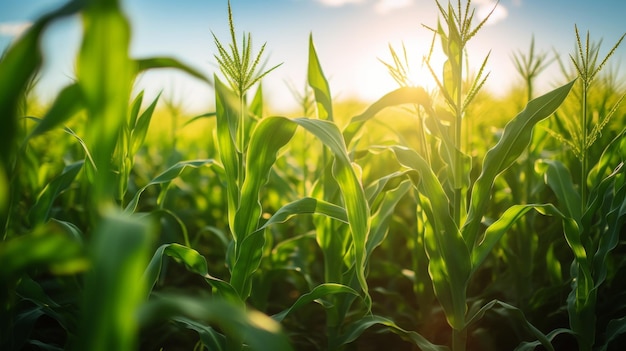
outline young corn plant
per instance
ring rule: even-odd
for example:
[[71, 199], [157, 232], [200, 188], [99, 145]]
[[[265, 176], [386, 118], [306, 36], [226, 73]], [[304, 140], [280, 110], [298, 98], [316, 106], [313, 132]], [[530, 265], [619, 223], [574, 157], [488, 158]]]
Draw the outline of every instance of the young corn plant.
[[[536, 230], [536, 213], [530, 213], [523, 219], [518, 222], [512, 234], [508, 236], [502, 246], [505, 253], [504, 258], [511, 271], [511, 277], [516, 288], [512, 291], [515, 295], [516, 306], [525, 310], [534, 290], [532, 283], [532, 275], [537, 266], [539, 235]], [[542, 128], [537, 128], [534, 133], [526, 151], [514, 165], [504, 174], [504, 178], [511, 192], [511, 200], [525, 204], [539, 203], [541, 191], [545, 186], [535, 171], [535, 163], [540, 157], [547, 140], [547, 132]], [[524, 83], [525, 97], [522, 105], [535, 98], [536, 80], [539, 76], [555, 59], [549, 57], [547, 52], [537, 52], [535, 48], [535, 39], [533, 35], [527, 52], [518, 51], [513, 54], [514, 67]]]
[[566, 119], [563, 124], [567, 127], [567, 136], [553, 132], [558, 140], [565, 141], [578, 160], [579, 182], [576, 186], [571, 172], [564, 163], [557, 160], [542, 160], [540, 165], [547, 184], [555, 194], [563, 219], [563, 231], [567, 242], [574, 256], [570, 271], [572, 282], [567, 304], [571, 332], [575, 335], [580, 350], [590, 350], [594, 348], [606, 349], [611, 341], [620, 333], [624, 325], [623, 318], [602, 322], [607, 324], [605, 339], [598, 340], [598, 290], [606, 283], [611, 259], [611, 252], [617, 247], [621, 230], [626, 218], [623, 197], [626, 190], [623, 171], [624, 153], [622, 148], [624, 129], [604, 149], [599, 158], [593, 159], [590, 150], [597, 141], [603, 130], [615, 114], [626, 95], [619, 97], [610, 110], [601, 115], [591, 107], [590, 100], [598, 75], [626, 35], [622, 35], [604, 58], [599, 60], [600, 43], [591, 43], [588, 32], [583, 43], [577, 27], [575, 27], [577, 54], [570, 57], [578, 78], [578, 93], [576, 97], [579, 108], [577, 115]]
[[[477, 272], [493, 247], [510, 227], [529, 210], [534, 209], [542, 213], [551, 213], [556, 210], [550, 206], [521, 205], [509, 207], [500, 217], [484, 230], [482, 220], [489, 208], [489, 202], [496, 177], [512, 165], [527, 147], [531, 139], [533, 127], [542, 120], [548, 117], [557, 109], [568, 94], [574, 82], [569, 83], [529, 102], [524, 110], [507, 124], [498, 143], [489, 150], [485, 156], [480, 174], [474, 182], [469, 179], [469, 158], [462, 149], [463, 125], [464, 114], [487, 78], [483, 75], [486, 59], [468, 90], [464, 90], [464, 74], [463, 67], [466, 44], [485, 23], [487, 18], [472, 28], [474, 13], [469, 0], [463, 8], [459, 0], [455, 7], [449, 3], [446, 9], [437, 2], [443, 18], [437, 29], [432, 29], [440, 39], [446, 59], [443, 69], [443, 80], [437, 79], [439, 89], [448, 110], [437, 109], [429, 96], [423, 89], [412, 88], [413, 100], [421, 106], [427, 115], [426, 126], [438, 140], [442, 147], [430, 151], [437, 154], [446, 163], [443, 172], [435, 168], [419, 153], [405, 146], [384, 147], [393, 153], [403, 170], [408, 171], [417, 192], [419, 206], [428, 219], [428, 225], [424, 229], [424, 248], [428, 256], [428, 268], [435, 294], [444, 312], [452, 331], [450, 343], [453, 350], [465, 350], [469, 327], [480, 319], [489, 309], [498, 308], [511, 318], [519, 319], [546, 347], [551, 348], [548, 339], [528, 322], [517, 308], [496, 300], [483, 305], [479, 303], [469, 304], [467, 293], [472, 276]], [[369, 116], [354, 119], [347, 132], [353, 133]], [[470, 190], [468, 202], [465, 198]]]
[[[0, 69], [8, 82], [0, 85], [0, 104], [7, 117], [10, 135], [17, 135], [18, 102], [22, 100], [23, 89], [41, 65], [42, 59], [39, 44], [46, 28], [57, 19], [78, 13], [83, 20], [83, 43], [78, 54], [77, 67], [77, 80], [62, 90], [41, 119], [29, 118], [39, 122], [22, 142], [23, 147], [18, 150], [14, 145], [16, 138], [3, 139], [2, 185], [19, 174], [32, 172], [17, 166], [29, 142], [69, 120], [80, 110], [88, 116], [85, 141], [69, 128], [64, 129], [81, 143], [88, 162], [79, 161], [69, 165], [43, 189], [29, 213], [33, 227], [3, 232], [0, 254], [3, 262], [10, 262], [1, 273], [2, 329], [1, 348], [14, 351], [30, 346], [47, 348], [136, 350], [140, 323], [147, 323], [149, 319], [137, 320], [138, 308], [145, 304], [148, 290], [142, 276], [147, 265], [155, 230], [153, 223], [145, 217], [121, 212], [115, 200], [121, 200], [126, 188], [134, 154], [143, 142], [154, 105], [139, 116], [141, 95], [128, 109], [130, 93], [135, 75], [147, 69], [163, 67], [178, 68], [206, 81], [201, 74], [175, 60], [165, 58], [133, 59], [129, 57], [130, 26], [118, 1], [73, 1], [37, 20], [30, 30], [12, 46], [0, 62]], [[147, 304], [144, 314], [173, 320], [178, 315], [185, 315], [188, 321], [213, 320], [222, 311], [231, 311], [231, 318], [220, 325], [232, 334], [243, 335], [234, 325], [244, 326], [250, 334], [250, 343], [288, 350], [285, 339], [276, 343], [271, 340], [279, 329], [266, 317], [267, 328], [254, 327], [252, 317], [232, 312], [233, 305], [218, 301], [204, 305], [207, 309], [190, 312], [186, 299], [177, 295], [168, 300]], [[90, 198], [82, 205], [91, 211], [89, 223], [84, 227], [54, 218], [55, 214], [50, 210], [56, 198], [71, 186], [85, 163], [87, 168], [85, 176]], [[49, 343], [47, 339], [31, 339], [28, 333], [43, 315], [54, 321], [51, 328], [61, 341]], [[2, 206], [21, 199], [11, 199], [2, 191]], [[76, 284], [84, 274], [85, 285]], [[47, 279], [44, 271], [49, 271], [54, 279]], [[6, 211], [11, 215], [17, 217], [18, 211]], [[17, 85], [17, 89], [10, 89], [9, 82]], [[107, 40], [103, 40], [102, 32], [107, 33]], [[44, 284], [54, 288], [45, 291]]]

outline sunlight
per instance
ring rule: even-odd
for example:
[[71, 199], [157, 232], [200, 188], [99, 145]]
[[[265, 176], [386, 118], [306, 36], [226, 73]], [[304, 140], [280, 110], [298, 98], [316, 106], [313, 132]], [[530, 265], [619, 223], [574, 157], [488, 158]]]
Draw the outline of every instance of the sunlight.
[[[385, 64], [385, 63], [396, 69], [403, 69], [406, 75], [406, 79], [403, 79], [403, 85], [412, 86], [419, 86], [424, 88], [429, 91], [437, 90], [437, 84], [435, 79], [424, 62], [424, 56], [427, 55], [428, 48], [421, 48], [422, 52], [413, 53], [417, 51], [407, 47], [406, 63], [401, 46], [393, 47], [397, 55], [399, 66], [394, 63], [394, 59], [389, 50], [383, 53], [378, 54], [373, 58], [363, 59], [355, 68], [357, 72], [362, 72], [355, 77], [356, 87], [356, 92], [359, 97], [370, 101], [378, 99], [387, 93], [400, 87], [400, 83], [396, 81]], [[430, 64], [435, 74], [440, 79], [444, 63], [446, 58], [444, 54], [435, 50], [430, 58]]]

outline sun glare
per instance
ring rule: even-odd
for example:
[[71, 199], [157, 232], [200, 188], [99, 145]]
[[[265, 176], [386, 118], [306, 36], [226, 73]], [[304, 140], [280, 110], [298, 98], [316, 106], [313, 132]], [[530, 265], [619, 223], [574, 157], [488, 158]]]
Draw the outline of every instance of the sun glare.
[[[392, 56], [389, 51], [377, 55], [372, 59], [368, 58], [361, 61], [355, 68], [357, 72], [360, 72], [355, 78], [357, 94], [360, 98], [370, 101], [378, 99], [387, 93], [400, 87], [401, 83], [395, 80], [385, 63], [394, 68], [404, 70], [406, 76], [401, 85], [410, 86], [417, 86], [422, 87], [429, 91], [437, 89], [437, 83], [433, 75], [424, 61], [428, 48], [426, 48], [422, 51], [412, 55], [407, 47], [407, 62], [406, 62], [400, 45], [399, 49], [395, 48], [401, 66], [396, 65]], [[430, 58], [430, 65], [437, 78], [441, 81], [441, 74], [446, 57], [443, 53], [433, 52]], [[414, 54], [417, 50], [412, 51]]]

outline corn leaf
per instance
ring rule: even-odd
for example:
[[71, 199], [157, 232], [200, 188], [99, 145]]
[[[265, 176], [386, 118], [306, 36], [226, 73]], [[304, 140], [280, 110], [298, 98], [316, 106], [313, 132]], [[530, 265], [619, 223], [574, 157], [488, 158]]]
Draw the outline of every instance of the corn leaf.
[[339, 185], [347, 214], [353, 242], [357, 277], [361, 288], [367, 297], [369, 294], [365, 277], [366, 251], [366, 243], [370, 228], [370, 222], [369, 209], [363, 188], [352, 166], [342, 134], [334, 123], [321, 120], [298, 118], [293, 121], [317, 137], [335, 156], [332, 172], [334, 177]]
[[472, 260], [472, 273], [476, 272], [489, 254], [507, 231], [521, 218], [529, 211], [534, 210], [544, 215], [556, 216], [569, 224], [565, 226], [572, 228], [576, 228], [576, 222], [572, 219], [562, 213], [552, 204], [531, 204], [527, 205], [514, 205], [509, 208], [494, 222], [487, 228], [482, 238], [473, 249], [471, 254]]
[[180, 175], [186, 167], [198, 168], [207, 165], [220, 168], [213, 159], [204, 159], [202, 160], [196, 160], [182, 161], [175, 164], [157, 176], [144, 186], [137, 191], [134, 196], [125, 208], [125, 213], [133, 213], [136, 209], [142, 193], [150, 186], [160, 184], [169, 183]]
[[395, 208], [398, 203], [408, 191], [411, 187], [411, 181], [405, 180], [395, 188], [384, 192], [382, 202], [376, 212], [372, 214], [371, 225], [371, 231], [366, 246], [367, 257], [370, 257], [374, 249], [382, 243], [386, 236], [389, 228], [389, 223], [394, 213]]
[[153, 233], [151, 224], [143, 219], [113, 212], [103, 217], [95, 231], [91, 247], [92, 266], [86, 278], [84, 297], [82, 303], [79, 341], [69, 349], [76, 350], [133, 350], [137, 349], [138, 322], [136, 314], [145, 297], [146, 286], [142, 279], [142, 276], [149, 258], [149, 250]]
[[132, 130], [131, 135], [131, 155], [135, 155], [140, 148], [143, 144], [148, 131], [149, 125], [158, 101], [160, 95], [159, 93], [154, 100], [142, 114], [138, 118], [135, 125], [131, 125]]
[[448, 347], [433, 344], [424, 337], [418, 333], [413, 331], [408, 331], [399, 327], [398, 325], [391, 320], [377, 315], [369, 315], [352, 323], [345, 328], [345, 332], [336, 340], [330, 340], [336, 348], [342, 345], [347, 345], [355, 340], [367, 329], [376, 325], [380, 325], [384, 327], [388, 330], [397, 334], [415, 344], [421, 351], [449, 351]]
[[431, 104], [430, 97], [426, 91], [420, 87], [401, 87], [385, 95], [367, 108], [364, 112], [352, 118], [343, 132], [343, 136], [348, 146], [353, 138], [367, 121], [371, 119], [382, 110], [388, 107], [411, 103], [429, 107]]
[[243, 341], [252, 349], [262, 351], [288, 351], [292, 349], [287, 338], [282, 332], [279, 324], [268, 316], [256, 311], [242, 309], [240, 306], [218, 298], [206, 300], [184, 295], [162, 294], [142, 306], [138, 316], [140, 324], [147, 326], [170, 320], [180, 320], [180, 317], [206, 325], [216, 325], [227, 335]]
[[241, 154], [242, 150], [237, 150], [237, 128], [239, 115], [237, 98], [233, 92], [227, 87], [215, 76], [216, 113], [217, 125], [217, 142], [220, 158], [224, 167], [226, 178], [226, 185], [228, 204], [228, 213], [229, 225], [231, 229], [235, 228], [235, 215], [239, 206], [240, 198], [240, 182], [244, 175], [239, 173], [244, 171], [239, 169]]
[[358, 292], [348, 286], [331, 283], [325, 283], [317, 286], [309, 292], [300, 296], [289, 308], [278, 313], [271, 317], [278, 322], [282, 322], [290, 313], [305, 305], [329, 295], [338, 294], [351, 294], [355, 296], [359, 296]]
[[54, 202], [58, 196], [70, 186], [82, 168], [84, 161], [79, 161], [65, 167], [62, 173], [49, 182], [41, 192], [37, 198], [37, 200], [29, 212], [28, 216], [32, 224], [39, 224], [45, 222], [49, 219], [50, 211]]
[[5, 294], [11, 290], [4, 290], [12, 285], [21, 275], [34, 268], [41, 268], [49, 270], [58, 267], [74, 265], [84, 267], [82, 263], [84, 253], [81, 243], [58, 229], [61, 227], [48, 223], [36, 227], [33, 232], [4, 241], [0, 243], [0, 259], [3, 264], [0, 273], [0, 281], [3, 287], [0, 291], [0, 301], [7, 302]]
[[317, 106], [318, 118], [324, 120], [333, 120], [332, 99], [328, 82], [324, 74], [314, 46], [312, 33], [309, 38], [309, 49], [308, 72], [308, 83], [313, 90]]
[[489, 203], [491, 190], [496, 177], [513, 163], [527, 147], [530, 142], [533, 128], [537, 123], [551, 115], [561, 104], [567, 96], [575, 81], [572, 81], [542, 96], [530, 101], [522, 111], [505, 126], [503, 134], [498, 143], [487, 152], [483, 162], [482, 170], [472, 189], [469, 211], [465, 222], [461, 229], [462, 235], [468, 245], [473, 248], [480, 229], [481, 221]]
[[508, 320], [515, 319], [531, 334], [537, 339], [538, 342], [548, 350], [554, 351], [554, 349], [549, 338], [527, 320], [523, 312], [518, 308], [498, 300], [493, 300], [482, 306], [478, 311], [468, 318], [467, 327], [477, 322], [484, 317], [485, 313], [490, 310], [496, 310], [501, 314], [505, 316]]
[[455, 329], [460, 330], [464, 328], [466, 308], [466, 290], [470, 272], [471, 264], [469, 251], [450, 213], [449, 206], [449, 201], [441, 184], [427, 162], [414, 150], [394, 145], [391, 150], [402, 165], [417, 172], [417, 177], [413, 178], [416, 187], [423, 195], [421, 201], [433, 229], [425, 233], [425, 247], [429, 257], [429, 270], [435, 292], [445, 311], [448, 322]]
[[[97, 0], [88, 2], [82, 14], [83, 20], [83, 40], [77, 59], [77, 77], [88, 114], [87, 131], [86, 139], [97, 169], [93, 183], [91, 196], [93, 209], [97, 211], [104, 206], [113, 204], [117, 188], [115, 173], [107, 171], [111, 168], [111, 158], [116, 148], [120, 131], [126, 122], [128, 104], [136, 66], [129, 56], [130, 38], [130, 25], [120, 6], [118, 1]], [[104, 35], [108, 40], [101, 40]]]
[[576, 220], [580, 223], [582, 219], [581, 203], [581, 199], [573, 183], [571, 175], [569, 171], [562, 162], [555, 160], [548, 160], [544, 159], [539, 161], [537, 165], [541, 172], [545, 174], [544, 178], [545, 178], [547, 184], [552, 190], [557, 198], [559, 204], [565, 215]]
[[64, 123], [68, 119], [78, 112], [84, 106], [82, 102], [80, 86], [76, 83], [74, 83], [61, 90], [50, 108], [30, 134], [28, 138], [30, 138], [44, 133]]
[[183, 63], [176, 59], [167, 57], [155, 57], [151, 58], [147, 58], [141, 59], [136, 60], [137, 73], [140, 73], [146, 70], [152, 69], [165, 68], [172, 68], [177, 69], [186, 73], [202, 81], [212, 85], [211, 81], [204, 75], [197, 70]]

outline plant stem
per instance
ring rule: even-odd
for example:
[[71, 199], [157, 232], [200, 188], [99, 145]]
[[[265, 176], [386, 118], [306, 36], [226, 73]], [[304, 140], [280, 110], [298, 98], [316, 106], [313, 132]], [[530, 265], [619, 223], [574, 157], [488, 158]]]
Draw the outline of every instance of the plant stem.
[[461, 219], [461, 206], [463, 206], [462, 193], [462, 173], [463, 169], [462, 160], [460, 156], [462, 140], [462, 127], [463, 111], [462, 100], [463, 68], [462, 64], [463, 60], [463, 48], [460, 48], [458, 56], [458, 72], [456, 86], [456, 103], [455, 110], [456, 118], [454, 138], [455, 148], [456, 149], [453, 155], [455, 172], [454, 175], [454, 205], [453, 203], [454, 220], [457, 226], [460, 227]]
[[238, 173], [239, 177], [239, 183], [240, 191], [243, 184], [245, 177], [245, 151], [244, 153], [245, 145], [245, 111], [246, 105], [244, 92], [240, 90], [239, 95], [240, 110], [239, 133], [239, 141], [240, 157], [239, 168], [240, 168]]
[[587, 153], [588, 145], [587, 146], [588, 132], [587, 128], [588, 124], [587, 103], [587, 96], [589, 87], [588, 82], [583, 80], [582, 85], [582, 124], [581, 153], [581, 172], [580, 183], [581, 205], [581, 215], [585, 211], [587, 199], [587, 193], [586, 184], [588, 161]]
[[452, 330], [452, 351], [465, 351], [466, 349], [467, 334], [467, 330], [465, 327], [463, 330], [459, 330], [455, 329]]

